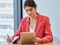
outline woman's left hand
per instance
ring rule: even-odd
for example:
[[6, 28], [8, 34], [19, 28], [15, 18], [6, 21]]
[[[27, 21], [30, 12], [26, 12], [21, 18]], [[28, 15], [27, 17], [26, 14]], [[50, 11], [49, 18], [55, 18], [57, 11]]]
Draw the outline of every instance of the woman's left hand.
[[37, 37], [33, 37], [32, 41], [34, 41], [36, 43], [42, 43], [42, 39], [41, 39]]

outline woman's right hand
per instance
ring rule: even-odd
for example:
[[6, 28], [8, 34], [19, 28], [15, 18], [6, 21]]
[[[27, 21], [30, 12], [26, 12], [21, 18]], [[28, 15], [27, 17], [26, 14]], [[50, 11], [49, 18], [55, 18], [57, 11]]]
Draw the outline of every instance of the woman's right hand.
[[11, 43], [13, 41], [9, 38], [8, 38], [5, 40], [9, 43]]

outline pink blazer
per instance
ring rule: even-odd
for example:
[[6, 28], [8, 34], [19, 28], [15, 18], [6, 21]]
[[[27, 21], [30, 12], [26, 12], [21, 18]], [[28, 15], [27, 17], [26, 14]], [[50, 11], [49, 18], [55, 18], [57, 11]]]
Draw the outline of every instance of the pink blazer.
[[[50, 42], [53, 40], [52, 32], [51, 31], [49, 18], [45, 16], [41, 15], [38, 13], [36, 14], [38, 14], [37, 18], [36, 27], [35, 25], [35, 30], [34, 30], [36, 33], [36, 37], [38, 37], [42, 39], [43, 41], [43, 43]], [[23, 32], [29, 32], [30, 30], [29, 24], [30, 20], [29, 22], [29, 17], [26, 17], [22, 19], [19, 27], [17, 31], [12, 37], [12, 40], [15, 36], [19, 36], [20, 38], [20, 33]]]

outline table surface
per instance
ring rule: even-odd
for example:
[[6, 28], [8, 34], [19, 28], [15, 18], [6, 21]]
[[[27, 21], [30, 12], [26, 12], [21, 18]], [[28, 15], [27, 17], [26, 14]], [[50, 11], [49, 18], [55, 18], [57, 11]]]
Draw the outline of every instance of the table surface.
[[10, 44], [6, 42], [2, 41], [0, 41], [0, 45], [60, 45], [60, 43], [54, 42], [47, 43], [41, 44], [11, 44], [10, 42]]

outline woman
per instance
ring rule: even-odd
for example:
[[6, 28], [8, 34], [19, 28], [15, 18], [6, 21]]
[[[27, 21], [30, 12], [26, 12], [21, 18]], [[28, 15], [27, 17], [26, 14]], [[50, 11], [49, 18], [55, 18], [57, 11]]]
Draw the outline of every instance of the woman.
[[[50, 22], [48, 17], [46, 16], [44, 16], [40, 14], [37, 12], [36, 13], [37, 6], [34, 1], [35, 0], [26, 0], [24, 4], [24, 9], [25, 9], [28, 16], [22, 19], [19, 27], [17, 31], [12, 37], [13, 40], [15, 38], [13, 37], [19, 36], [20, 38], [20, 33], [23, 32], [36, 32], [36, 37], [35, 37], [31, 40], [34, 41], [36, 43], [43, 43], [52, 42], [53, 39], [51, 30], [50, 26]], [[11, 43], [9, 42], [13, 41], [9, 38], [7, 38], [7, 42]], [[19, 43], [19, 40], [17, 40], [17, 43]]]

